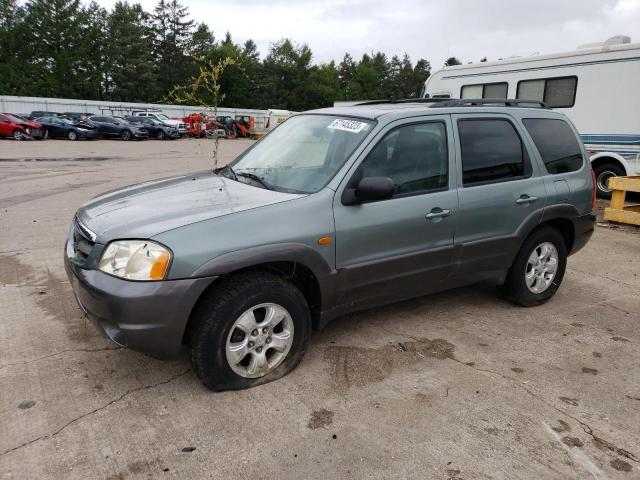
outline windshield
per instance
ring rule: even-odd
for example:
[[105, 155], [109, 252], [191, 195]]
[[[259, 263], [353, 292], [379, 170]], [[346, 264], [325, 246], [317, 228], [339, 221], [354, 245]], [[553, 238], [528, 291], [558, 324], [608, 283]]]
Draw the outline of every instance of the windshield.
[[14, 114], [5, 114], [6, 116], [7, 117], [14, 122], [19, 123], [26, 121], [22, 118]]
[[249, 177], [243, 177], [243, 174], [255, 176], [262, 185], [276, 190], [297, 193], [312, 193], [321, 189], [335, 174], [360, 143], [372, 130], [373, 122], [369, 120], [343, 118], [327, 115], [298, 115], [287, 120], [233, 162], [231, 166], [239, 181], [244, 181]]

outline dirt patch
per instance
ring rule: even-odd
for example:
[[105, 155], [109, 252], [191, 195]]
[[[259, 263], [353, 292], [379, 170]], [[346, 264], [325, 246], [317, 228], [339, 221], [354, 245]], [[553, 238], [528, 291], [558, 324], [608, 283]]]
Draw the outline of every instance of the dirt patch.
[[34, 280], [33, 269], [28, 265], [20, 261], [19, 254], [14, 254], [10, 255], [0, 255], [0, 286], [5, 285], [24, 285]]
[[595, 352], [594, 350], [593, 355], [596, 358], [601, 358], [602, 356], [603, 355], [599, 352]]
[[593, 368], [586, 367], [582, 367], [581, 372], [587, 374], [596, 375], [598, 374], [598, 370]]
[[311, 416], [307, 425], [308, 428], [314, 430], [320, 428], [327, 427], [333, 423], [334, 412], [326, 409], [320, 409], [312, 412]]
[[524, 369], [523, 369], [519, 367], [514, 367], [510, 369], [514, 372], [516, 373], [520, 373], [518, 374], [524, 373]]
[[611, 460], [610, 464], [615, 470], [619, 471], [628, 472], [632, 471], [632, 466], [628, 463], [622, 460], [618, 459], [613, 459], [615, 460]]
[[65, 185], [48, 189], [49, 190], [39, 190], [34, 192], [17, 195], [10, 197], [4, 198], [0, 200], [0, 208], [5, 208], [32, 201], [39, 200], [55, 195], [68, 192], [73, 189], [76, 190], [81, 188], [90, 187], [101, 185], [105, 182], [102, 181], [95, 181], [78, 184], [70, 185]]
[[579, 438], [570, 436], [566, 436], [562, 438], [562, 442], [566, 445], [572, 447], [581, 447], [584, 445], [582, 441]]
[[626, 338], [617, 336], [613, 336], [615, 337], [611, 337], [611, 340], [619, 342], [629, 342], [630, 340]]
[[554, 431], [558, 433], [567, 432], [571, 431], [571, 427], [568, 423], [560, 419], [558, 420], [559, 426], [553, 427], [551, 427]]
[[353, 386], [361, 387], [371, 383], [381, 382], [390, 374], [393, 368], [414, 364], [428, 357], [442, 360], [454, 357], [455, 346], [444, 339], [419, 339], [375, 348], [336, 346], [330, 346], [325, 349], [324, 358], [328, 363], [330, 376], [338, 390], [345, 390]]
[[19, 403], [17, 406], [18, 409], [24, 410], [32, 408], [36, 403], [35, 401], [31, 400], [27, 400]]
[[572, 398], [561, 396], [563, 397], [557, 397], [564, 403], [573, 406], [578, 406], [579, 404], [578, 399], [574, 398]]

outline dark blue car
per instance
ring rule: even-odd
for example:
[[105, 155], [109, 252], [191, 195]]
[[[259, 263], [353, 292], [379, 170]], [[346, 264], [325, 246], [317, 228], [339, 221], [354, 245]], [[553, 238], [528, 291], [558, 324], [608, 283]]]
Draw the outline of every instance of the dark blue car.
[[71, 140], [77, 140], [82, 138], [89, 139], [93, 139], [97, 138], [97, 130], [92, 126], [87, 124], [75, 122], [66, 118], [49, 116], [38, 118], [37, 121], [42, 124], [45, 130], [45, 135], [49, 138], [65, 138]]

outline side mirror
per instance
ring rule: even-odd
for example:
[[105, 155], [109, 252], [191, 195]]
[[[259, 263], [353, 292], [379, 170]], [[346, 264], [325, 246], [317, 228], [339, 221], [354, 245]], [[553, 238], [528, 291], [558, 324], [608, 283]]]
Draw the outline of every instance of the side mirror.
[[388, 177], [365, 177], [358, 182], [355, 188], [348, 188], [343, 192], [342, 201], [343, 205], [354, 205], [366, 202], [390, 199], [393, 195], [395, 190], [395, 185], [392, 179]]

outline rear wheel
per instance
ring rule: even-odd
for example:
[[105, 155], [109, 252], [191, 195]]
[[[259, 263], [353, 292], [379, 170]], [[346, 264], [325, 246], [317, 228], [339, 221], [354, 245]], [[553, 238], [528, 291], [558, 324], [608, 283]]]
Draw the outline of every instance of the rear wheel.
[[533, 306], [546, 302], [555, 294], [561, 283], [565, 272], [567, 259], [567, 248], [564, 236], [555, 227], [545, 226], [535, 231], [526, 239], [516, 257], [509, 271], [503, 290], [509, 300], [521, 306]]
[[68, 139], [74, 141], [78, 139], [78, 135], [76, 131], [72, 130], [71, 129], [68, 133]]
[[249, 388], [281, 378], [295, 368], [304, 354], [309, 343], [311, 327], [310, 313], [305, 298], [297, 288], [278, 276], [268, 273], [252, 272], [232, 277], [201, 300], [192, 319], [195, 326], [190, 335], [191, 357], [193, 368], [203, 383], [214, 391]]
[[166, 136], [163, 130], [159, 130], [157, 134], [157, 138], [160, 140], [164, 140]]
[[608, 162], [599, 165], [594, 171], [596, 179], [597, 196], [601, 198], [610, 199], [612, 195], [611, 191], [608, 187], [608, 180], [613, 177], [626, 175], [624, 168], [619, 164], [612, 162]]

